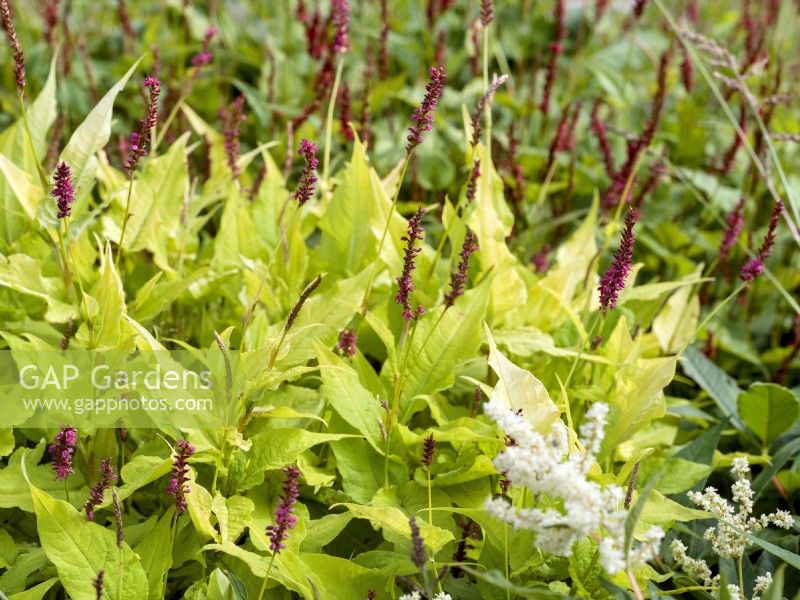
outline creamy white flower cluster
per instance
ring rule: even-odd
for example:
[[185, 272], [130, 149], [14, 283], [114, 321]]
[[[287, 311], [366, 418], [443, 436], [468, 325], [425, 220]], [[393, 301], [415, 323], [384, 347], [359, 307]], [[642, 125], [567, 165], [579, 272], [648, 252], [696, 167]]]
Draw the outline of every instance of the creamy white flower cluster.
[[711, 543], [718, 555], [738, 558], [742, 556], [749, 543], [745, 535], [736, 531], [733, 527], [751, 533], [761, 530], [771, 524], [788, 530], [793, 524], [793, 518], [789, 512], [780, 510], [768, 515], [752, 516], [754, 495], [749, 478], [750, 467], [746, 457], [738, 457], [733, 460], [731, 471], [735, 478], [735, 482], [731, 488], [733, 501], [738, 505], [738, 509], [719, 495], [714, 487], [707, 487], [703, 493], [689, 492], [689, 498], [700, 507], [713, 514], [717, 521], [717, 525], [706, 530], [703, 537]]
[[[399, 597], [399, 600], [422, 600], [422, 596], [419, 592], [415, 590], [408, 594], [405, 594]], [[432, 600], [453, 600], [450, 594], [444, 592], [440, 592], [434, 596]]]
[[[602, 442], [609, 405], [595, 402], [586, 412], [580, 431], [583, 451], [569, 452], [567, 427], [558, 419], [545, 436], [538, 433], [524, 417], [513, 411], [500, 401], [493, 399], [485, 404], [485, 412], [515, 442], [495, 458], [494, 464], [515, 486], [524, 486], [553, 503], [551, 508], [514, 508], [505, 497], [487, 499], [486, 510], [497, 518], [520, 528], [536, 532], [538, 547], [552, 555], [569, 557], [574, 542], [589, 536], [605, 535], [599, 544], [599, 556], [602, 567], [609, 573], [616, 573], [626, 567], [624, 551], [624, 524], [627, 513], [620, 508], [624, 497], [623, 489], [615, 485], [602, 486], [586, 477]], [[664, 533], [659, 527], [652, 527], [645, 535], [645, 540], [630, 556], [632, 567], [647, 561], [656, 555]]]

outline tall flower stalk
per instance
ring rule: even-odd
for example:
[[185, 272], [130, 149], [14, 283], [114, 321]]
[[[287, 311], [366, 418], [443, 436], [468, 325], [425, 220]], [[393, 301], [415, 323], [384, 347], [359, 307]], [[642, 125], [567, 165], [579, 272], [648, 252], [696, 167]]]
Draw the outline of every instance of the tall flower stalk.
[[294, 507], [299, 496], [298, 483], [300, 472], [295, 465], [290, 465], [282, 469], [285, 475], [281, 496], [273, 518], [274, 524], [267, 526], [266, 533], [270, 541], [271, 558], [257, 600], [263, 599], [266, 588], [276, 556], [283, 550], [290, 531], [296, 526], [297, 518], [294, 513]]
[[182, 439], [177, 441], [175, 447], [173, 455], [173, 464], [171, 478], [166, 490], [168, 494], [173, 496], [177, 514], [181, 514], [187, 510], [187, 506], [186, 497], [189, 492], [188, 484], [189, 478], [189, 474], [188, 459], [195, 451], [194, 447], [190, 445], [188, 441]]
[[23, 97], [26, 81], [26, 73], [24, 55], [21, 48], [14, 23], [13, 15], [9, 0], [0, 0], [0, 16], [2, 16], [2, 26], [8, 41], [8, 43], [13, 59], [15, 83], [19, 96]]
[[84, 505], [85, 512], [87, 521], [94, 521], [95, 513], [94, 515], [95, 508], [103, 503], [105, 491], [111, 488], [117, 481], [117, 476], [112, 466], [110, 458], [106, 458], [101, 461], [99, 469], [100, 474], [100, 478], [90, 490], [89, 496]]
[[605, 313], [609, 310], [616, 308], [619, 294], [625, 287], [627, 277], [632, 267], [633, 249], [635, 240], [634, 227], [640, 216], [640, 210], [631, 206], [625, 218], [624, 227], [619, 248], [616, 253], [610, 266], [601, 278], [599, 286], [601, 311]]
[[379, 268], [381, 254], [398, 200], [401, 187], [413, 152], [423, 141], [424, 133], [431, 130], [436, 107], [443, 93], [447, 77], [445, 69], [441, 67], [429, 67], [429, 82], [426, 87], [426, 93], [420, 106], [415, 109], [411, 116], [412, 125], [409, 127], [407, 139], [406, 155], [401, 168], [400, 174], [378, 247], [375, 262], [362, 301], [362, 315], [366, 313], [373, 284]]
[[416, 245], [423, 239], [424, 231], [421, 221], [426, 212], [425, 208], [420, 208], [409, 220], [406, 234], [400, 238], [406, 243], [404, 251], [402, 274], [395, 279], [398, 286], [398, 292], [395, 298], [395, 302], [403, 307], [402, 315], [405, 323], [404, 336], [407, 332], [408, 322], [425, 312], [422, 306], [412, 309], [410, 295], [415, 289], [412, 278], [412, 273], [416, 267], [416, 258], [422, 249]]
[[241, 124], [246, 118], [243, 111], [245, 99], [243, 95], [239, 95], [230, 105], [229, 107], [223, 106], [219, 108], [219, 117], [222, 123], [222, 130], [227, 163], [232, 175], [233, 181], [238, 181], [240, 174], [240, 169], [238, 163], [240, 148], [240, 128]]
[[117, 265], [123, 252], [125, 234], [130, 217], [130, 209], [132, 194], [134, 175], [140, 161], [147, 153], [147, 147], [150, 142], [152, 131], [157, 121], [158, 111], [158, 101], [161, 91], [161, 82], [153, 76], [147, 76], [144, 80], [143, 85], [148, 91], [149, 96], [146, 114], [139, 122], [138, 130], [131, 133], [128, 139], [129, 155], [125, 167], [128, 173], [128, 188], [125, 209], [116, 258]]

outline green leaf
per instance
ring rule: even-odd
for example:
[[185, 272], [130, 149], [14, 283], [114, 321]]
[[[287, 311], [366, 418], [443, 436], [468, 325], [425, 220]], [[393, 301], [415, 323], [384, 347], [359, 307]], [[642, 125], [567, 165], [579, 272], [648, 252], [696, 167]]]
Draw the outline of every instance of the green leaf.
[[[91, 189], [97, 164], [95, 154], [105, 147], [110, 138], [113, 106], [117, 96], [125, 86], [142, 59], [136, 61], [119, 81], [113, 86], [90, 112], [82, 123], [74, 131], [69, 141], [61, 154], [60, 159], [70, 165], [76, 192], [76, 201], [72, 208], [73, 220], [86, 212], [88, 194]], [[55, 221], [55, 203], [49, 203], [48, 217], [45, 222]]]
[[349, 164], [337, 175], [339, 182], [325, 211], [318, 223], [322, 235], [316, 258], [320, 263], [319, 269], [334, 274], [353, 275], [374, 261], [377, 251], [377, 247], [385, 220], [385, 206], [391, 203], [380, 179], [370, 165], [362, 144], [356, 139], [353, 143], [353, 150]]
[[281, 468], [294, 462], [301, 453], [316, 445], [342, 439], [356, 437], [348, 434], [335, 434], [317, 433], [304, 430], [288, 428], [284, 429], [272, 429], [251, 438], [252, 446], [248, 452], [240, 452], [234, 455], [230, 469], [235, 482], [237, 491], [244, 491], [262, 483], [264, 479], [264, 471]]
[[779, 385], [770, 383], [755, 383], [746, 391], [739, 394], [737, 403], [739, 414], [746, 425], [768, 446], [782, 433], [792, 426], [800, 414], [800, 401], [791, 391]]
[[490, 282], [488, 278], [475, 288], [458, 298], [453, 306], [446, 310], [441, 306], [420, 320], [408, 351], [413, 360], [408, 361], [403, 396], [408, 400], [418, 397], [429, 395], [449, 387], [453, 384], [456, 368], [474, 357], [480, 347], [480, 326], [486, 314]]
[[379, 453], [383, 453], [381, 446], [381, 435], [379, 425], [383, 416], [383, 411], [377, 398], [360, 384], [358, 374], [338, 356], [318, 342], [316, 346], [318, 360], [324, 385], [323, 392], [326, 399], [336, 412], [348, 423], [357, 429]]
[[[398, 508], [391, 506], [368, 506], [351, 503], [344, 503], [330, 507], [341, 506], [347, 508], [354, 517], [369, 520], [374, 527], [384, 529], [384, 538], [390, 539], [390, 535], [411, 541], [411, 533], [408, 516]], [[425, 542], [425, 547], [435, 553], [448, 542], [454, 539], [451, 532], [420, 521], [419, 525], [421, 537]]]
[[744, 430], [745, 426], [737, 411], [737, 399], [742, 392], [735, 380], [720, 369], [702, 353], [690, 346], [685, 349], [681, 362], [684, 370], [715, 402], [725, 416], [740, 430]]
[[13, 594], [9, 597], [9, 600], [41, 600], [54, 585], [58, 582], [58, 578], [51, 578], [25, 591]]
[[467, 224], [478, 238], [479, 250], [476, 256], [480, 259], [481, 275], [485, 276], [490, 270], [493, 274], [491, 294], [493, 310], [499, 316], [525, 303], [527, 296], [525, 283], [517, 270], [517, 260], [508, 247], [505, 240], [511, 232], [513, 221], [513, 216], [505, 200], [503, 191], [504, 183], [496, 171], [486, 148], [480, 143], [476, 148], [477, 156], [481, 160], [480, 171], [474, 203], [474, 209], [467, 220]]
[[117, 548], [115, 532], [88, 521], [74, 508], [65, 502], [55, 499], [32, 485], [30, 490], [37, 519], [37, 525], [40, 541], [49, 560], [55, 565], [61, 582], [68, 594], [74, 598], [94, 598], [93, 581], [101, 569], [105, 572], [106, 593], [111, 600], [141, 600], [148, 596], [148, 580], [138, 557], [125, 542], [121, 551]]
[[502, 354], [498, 349], [488, 325], [484, 324], [489, 346], [489, 354], [488, 363], [497, 375], [498, 382], [495, 386], [491, 398], [500, 400], [504, 405], [516, 411], [521, 409], [523, 415], [537, 431], [543, 434], [550, 430], [553, 423], [558, 419], [560, 412], [542, 382], [529, 372], [517, 366]]
[[[154, 261], [159, 268], [169, 272], [173, 271], [169, 258], [170, 250], [177, 250], [181, 225], [181, 217], [183, 204], [188, 193], [189, 184], [187, 154], [187, 143], [189, 136], [188, 132], [171, 144], [166, 154], [144, 161], [140, 176], [136, 178], [132, 191], [130, 210], [131, 217], [127, 226], [124, 249], [129, 252], [147, 250], [152, 253]], [[124, 213], [120, 211], [118, 216], [119, 226], [114, 222], [114, 228], [120, 228]], [[120, 197], [120, 207], [124, 209], [125, 197]], [[113, 239], [118, 239], [119, 234], [115, 233]]]
[[147, 577], [149, 589], [149, 598], [154, 600], [164, 598], [164, 575], [172, 565], [172, 553], [173, 547], [171, 526], [174, 513], [174, 507], [170, 507], [159, 519], [154, 529], [147, 535], [133, 549], [139, 557]]
[[37, 207], [41, 199], [44, 195], [42, 188], [26, 171], [18, 167], [8, 158], [4, 155], [0, 153], [0, 169], [15, 197], [19, 205], [18, 207], [7, 206], [6, 209], [8, 213], [24, 213], [31, 221], [35, 220]]
[[89, 311], [91, 316], [92, 331], [83, 323], [76, 337], [88, 347], [101, 348], [118, 348], [124, 339], [127, 339], [132, 330], [123, 317], [126, 315], [125, 294], [120, 277], [115, 266], [110, 244], [107, 244], [101, 258], [100, 277], [91, 292], [91, 298], [94, 302], [94, 310], [90, 307]]

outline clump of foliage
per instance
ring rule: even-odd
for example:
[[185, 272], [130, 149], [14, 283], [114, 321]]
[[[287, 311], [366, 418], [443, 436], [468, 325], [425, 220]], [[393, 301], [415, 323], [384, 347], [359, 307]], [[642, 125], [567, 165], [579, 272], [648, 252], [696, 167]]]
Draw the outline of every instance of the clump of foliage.
[[[0, 0], [5, 42], [0, 79], [0, 371], [4, 396], [0, 437], [0, 596], [13, 599], [432, 598], [782, 598], [800, 595], [796, 500], [800, 485], [800, 204], [790, 164], [797, 159], [796, 71], [798, 4], [789, 0], [730, 2], [513, 2], [430, 0], [114, 3]], [[112, 423], [74, 411], [47, 426], [31, 418], [8, 381], [26, 361], [63, 362], [102, 357], [121, 365], [147, 359], [174, 366], [181, 356], [209, 372], [218, 413], [188, 424], [168, 413]]]

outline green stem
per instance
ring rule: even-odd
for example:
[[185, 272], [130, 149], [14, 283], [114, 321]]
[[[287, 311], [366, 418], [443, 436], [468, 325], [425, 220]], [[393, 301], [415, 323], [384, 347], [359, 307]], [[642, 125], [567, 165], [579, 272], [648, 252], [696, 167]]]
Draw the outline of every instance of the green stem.
[[742, 594], [744, 593], [743, 565], [742, 557], [737, 558], [738, 572], [739, 589]]
[[154, 156], [157, 150], [172, 122], [176, 117], [178, 112], [187, 98], [183, 92], [180, 97], [171, 110], [168, 116], [162, 125], [159, 131], [157, 131], [151, 149], [151, 154]]
[[123, 250], [123, 244], [128, 222], [130, 218], [130, 207], [132, 195], [133, 181], [133, 171], [129, 175], [129, 183], [126, 201], [125, 212], [119, 240], [118, 249], [115, 264], [117, 266], [119, 265], [119, 261]]
[[332, 139], [332, 125], [335, 105], [337, 100], [339, 87], [344, 63], [343, 56], [338, 62], [336, 73], [327, 112], [326, 123], [325, 146], [324, 150], [322, 179], [327, 189], [328, 186], [328, 179], [330, 158], [330, 154]]
[[[81, 302], [83, 306], [87, 328], [90, 335], [90, 343], [93, 348], [95, 343], [93, 324], [88, 309], [88, 305], [86, 301], [86, 294], [79, 271], [77, 268], [72, 249], [68, 226], [65, 219], [64, 221], [64, 237], [67, 250], [68, 256], [71, 261], [73, 266], [72, 270], [75, 274], [81, 296]], [[59, 235], [61, 235], [61, 231], [59, 229]]]
[[64, 485], [65, 497], [67, 503], [70, 503], [69, 493], [67, 481], [65, 478], [63, 481]]
[[273, 552], [273, 553], [268, 566], [267, 572], [264, 579], [258, 596], [258, 600], [263, 600], [264, 595], [274, 562], [277, 553]]
[[692, 337], [696, 337], [705, 327], [712, 318], [729, 302], [745, 288], [747, 287], [747, 283], [742, 283], [732, 292], [716, 306], [709, 313], [700, 324], [695, 331]]

